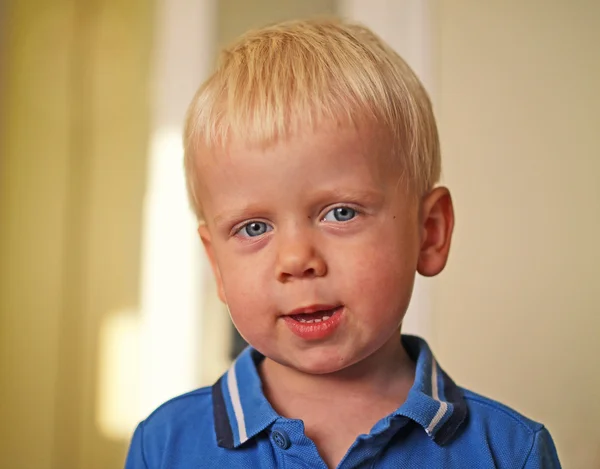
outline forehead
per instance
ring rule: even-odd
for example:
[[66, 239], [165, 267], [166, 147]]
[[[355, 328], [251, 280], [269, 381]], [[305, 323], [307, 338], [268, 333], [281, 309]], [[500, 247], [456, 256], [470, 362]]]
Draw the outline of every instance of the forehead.
[[201, 185], [206, 186], [214, 176], [232, 177], [237, 173], [252, 172], [253, 169], [259, 169], [264, 165], [275, 165], [280, 169], [306, 169], [331, 166], [360, 166], [371, 171], [388, 173], [398, 169], [398, 160], [392, 148], [392, 140], [387, 133], [374, 124], [355, 125], [329, 121], [313, 128], [307, 128], [277, 141], [256, 143], [240, 137], [230, 139], [225, 145], [204, 149], [196, 154], [197, 176]]

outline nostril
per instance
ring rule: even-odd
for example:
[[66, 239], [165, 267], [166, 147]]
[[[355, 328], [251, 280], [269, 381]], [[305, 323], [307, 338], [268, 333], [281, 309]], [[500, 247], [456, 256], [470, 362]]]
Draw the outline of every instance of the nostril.
[[290, 247], [282, 248], [278, 254], [276, 268], [276, 276], [281, 281], [288, 281], [294, 278], [313, 278], [325, 275], [326, 269], [325, 260], [312, 248], [304, 244]]

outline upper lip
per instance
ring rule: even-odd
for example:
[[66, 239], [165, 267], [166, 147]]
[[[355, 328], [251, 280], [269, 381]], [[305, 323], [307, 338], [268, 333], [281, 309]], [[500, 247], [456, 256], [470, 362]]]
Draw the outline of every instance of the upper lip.
[[287, 315], [292, 316], [292, 315], [309, 314], [321, 311], [326, 311], [335, 309], [340, 307], [342, 305], [336, 304], [314, 304], [295, 309], [289, 312]]

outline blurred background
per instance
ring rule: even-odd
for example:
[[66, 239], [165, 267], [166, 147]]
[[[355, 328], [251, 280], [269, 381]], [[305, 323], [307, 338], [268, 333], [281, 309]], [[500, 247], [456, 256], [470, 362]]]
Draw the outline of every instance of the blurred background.
[[217, 300], [184, 193], [180, 133], [185, 107], [213, 64], [218, 48], [249, 28], [284, 19], [337, 13], [371, 26], [409, 61], [431, 93], [441, 131], [445, 182], [454, 193], [457, 226], [450, 263], [440, 278], [418, 281], [404, 330], [427, 337], [442, 365], [458, 383], [502, 401], [549, 426], [565, 468], [600, 468], [600, 183], [600, 2], [593, 0], [48, 0], [5, 0], [0, 3], [0, 467], [15, 469], [98, 469], [122, 467], [133, 427], [163, 400], [214, 381], [228, 366], [235, 343], [227, 313]]

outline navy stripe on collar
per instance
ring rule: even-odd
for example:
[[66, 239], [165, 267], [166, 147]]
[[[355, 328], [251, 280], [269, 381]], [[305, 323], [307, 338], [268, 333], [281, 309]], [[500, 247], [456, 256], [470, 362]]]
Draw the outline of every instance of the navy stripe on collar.
[[261, 354], [251, 347], [247, 347], [234, 362], [226, 373], [214, 384], [212, 389], [215, 430], [218, 445], [225, 448], [237, 448], [264, 430], [280, 417], [275, 411], [267, 400], [262, 391], [262, 385], [257, 367], [264, 358]]
[[[236, 448], [263, 431], [279, 418], [283, 418], [276, 413], [267, 400], [262, 391], [262, 385], [257, 368], [264, 356], [249, 346], [240, 355], [230, 368], [212, 387], [215, 430], [218, 445], [225, 448]], [[406, 400], [390, 417], [406, 417], [419, 424], [430, 437], [439, 445], [444, 445], [451, 440], [467, 417], [467, 407], [460, 390], [446, 373], [439, 367], [426, 342], [418, 337], [403, 335], [402, 342], [409, 355], [416, 363], [415, 381]]]
[[442, 371], [443, 386], [444, 386], [446, 401], [450, 403], [453, 407], [452, 414], [443, 427], [440, 427], [434, 436], [434, 440], [441, 445], [448, 443], [456, 433], [459, 428], [465, 421], [468, 413], [467, 406], [460, 389], [445, 372]]
[[224, 376], [223, 376], [212, 386], [213, 408], [213, 414], [218, 446], [226, 448], [234, 448], [232, 429], [228, 417], [224, 394], [222, 388], [222, 384]]

